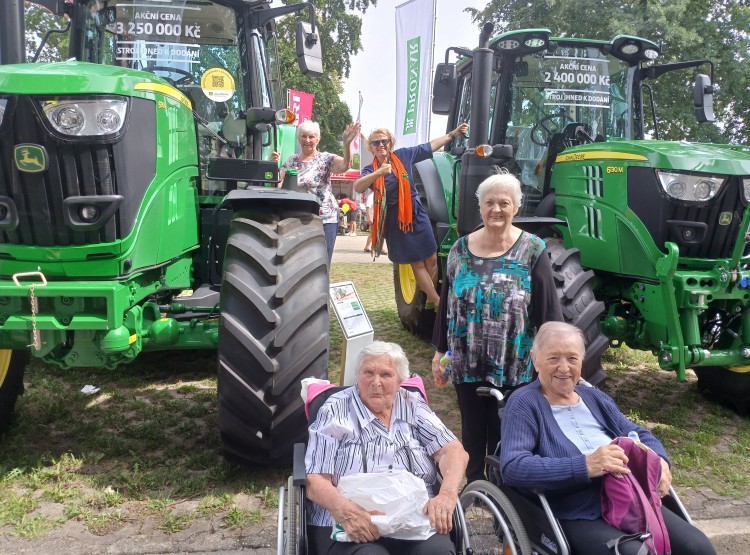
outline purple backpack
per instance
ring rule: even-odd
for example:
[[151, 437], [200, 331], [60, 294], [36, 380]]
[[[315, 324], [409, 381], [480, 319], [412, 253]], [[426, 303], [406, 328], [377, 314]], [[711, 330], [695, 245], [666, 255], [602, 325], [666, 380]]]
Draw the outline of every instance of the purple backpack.
[[622, 447], [629, 461], [627, 466], [632, 472], [627, 475], [604, 474], [602, 482], [602, 516], [607, 523], [627, 533], [610, 541], [607, 545], [615, 550], [615, 554], [619, 555], [619, 544], [632, 540], [638, 540], [643, 543], [637, 555], [669, 555], [671, 551], [670, 541], [661, 511], [662, 502], [658, 491], [658, 486], [662, 471], [660, 457], [649, 448], [628, 438], [618, 437], [611, 442]]

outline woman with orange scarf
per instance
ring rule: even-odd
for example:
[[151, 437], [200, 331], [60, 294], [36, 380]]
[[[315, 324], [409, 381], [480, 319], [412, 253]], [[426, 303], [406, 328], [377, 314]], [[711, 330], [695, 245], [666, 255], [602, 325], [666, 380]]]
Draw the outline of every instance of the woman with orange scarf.
[[468, 128], [467, 123], [462, 123], [454, 130], [429, 142], [413, 147], [408, 147], [392, 150], [395, 145], [395, 138], [389, 130], [381, 128], [373, 130], [368, 139], [368, 148], [374, 157], [372, 164], [365, 167], [352, 187], [360, 194], [372, 186], [374, 193], [374, 219], [372, 227], [372, 246], [375, 257], [383, 251], [383, 241], [387, 239], [389, 259], [396, 264], [411, 264], [418, 287], [427, 295], [427, 302], [436, 307], [441, 301], [435, 285], [438, 276], [437, 259], [437, 246], [427, 212], [422, 205], [416, 188], [413, 183], [412, 166], [416, 163], [432, 157], [432, 153], [448, 144], [455, 138], [465, 134]]

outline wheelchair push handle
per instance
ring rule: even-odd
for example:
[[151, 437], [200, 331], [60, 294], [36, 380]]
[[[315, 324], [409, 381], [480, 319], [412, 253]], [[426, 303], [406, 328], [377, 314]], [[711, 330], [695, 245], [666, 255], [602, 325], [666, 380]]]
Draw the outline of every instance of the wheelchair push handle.
[[503, 393], [498, 389], [490, 387], [482, 386], [477, 388], [476, 392], [478, 396], [482, 396], [487, 397], [491, 396], [495, 398], [497, 402], [499, 407], [505, 406], [505, 399]]

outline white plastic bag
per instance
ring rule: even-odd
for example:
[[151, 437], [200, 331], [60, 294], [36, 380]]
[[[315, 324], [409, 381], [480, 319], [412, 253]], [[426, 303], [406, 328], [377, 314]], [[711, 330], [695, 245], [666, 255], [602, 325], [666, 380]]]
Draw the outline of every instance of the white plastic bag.
[[[340, 479], [337, 488], [341, 494], [367, 511], [379, 511], [384, 515], [372, 515], [371, 519], [378, 529], [381, 536], [398, 539], [415, 540], [426, 540], [436, 532], [430, 525], [429, 518], [422, 512], [429, 498], [425, 482], [406, 470], [384, 473], [361, 473], [344, 476]], [[338, 522], [333, 525], [332, 538], [337, 541], [351, 541], [343, 528]]]

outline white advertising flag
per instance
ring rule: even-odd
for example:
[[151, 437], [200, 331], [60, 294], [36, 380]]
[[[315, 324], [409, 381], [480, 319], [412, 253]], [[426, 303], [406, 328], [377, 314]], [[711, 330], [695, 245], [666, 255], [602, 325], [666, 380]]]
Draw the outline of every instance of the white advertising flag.
[[428, 141], [431, 91], [430, 90], [433, 54], [433, 37], [435, 13], [435, 0], [410, 0], [396, 7], [396, 84], [397, 88], [395, 134], [397, 142], [397, 147], [414, 146]]

